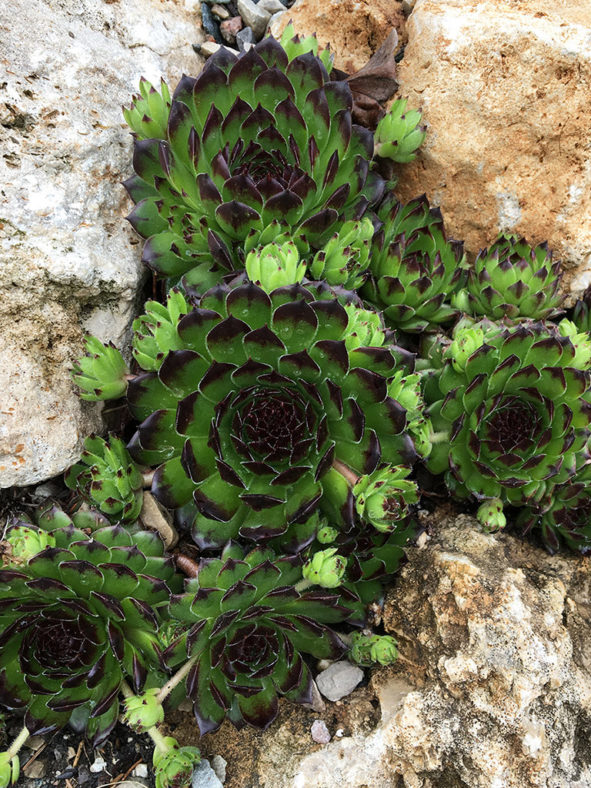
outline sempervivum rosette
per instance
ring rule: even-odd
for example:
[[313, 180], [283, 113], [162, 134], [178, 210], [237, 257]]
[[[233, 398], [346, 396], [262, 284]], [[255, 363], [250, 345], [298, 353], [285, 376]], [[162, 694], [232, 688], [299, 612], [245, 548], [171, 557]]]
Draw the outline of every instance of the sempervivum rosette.
[[560, 263], [554, 260], [546, 242], [533, 248], [524, 240], [512, 235], [501, 234], [490, 248], [482, 250], [477, 256], [473, 267], [468, 270], [461, 290], [455, 300], [456, 305], [465, 312], [498, 320], [505, 318], [516, 319], [520, 318], [545, 319], [558, 313], [558, 307], [562, 299], [558, 292], [560, 277]]
[[406, 425], [406, 410], [389, 392], [389, 382], [408, 354], [394, 347], [361, 347], [348, 351], [345, 341], [349, 320], [347, 312], [335, 299], [315, 300], [323, 289], [296, 285], [277, 289], [270, 294], [250, 282], [232, 289], [223, 285], [206, 292], [198, 306], [178, 321], [178, 334], [183, 348], [169, 352], [158, 371], [139, 376], [129, 384], [128, 399], [132, 414], [142, 422], [128, 448], [140, 462], [156, 467], [151, 491], [166, 506], [177, 510], [180, 525], [191, 526], [194, 540], [203, 548], [219, 546], [238, 535], [254, 539], [269, 538], [284, 533], [290, 523], [304, 523], [320, 504], [324, 484], [335, 464], [344, 465], [358, 475], [370, 473], [381, 463], [411, 464], [417, 455]]
[[406, 331], [419, 332], [449, 321], [458, 313], [451, 303], [451, 297], [458, 284], [464, 262], [462, 243], [447, 240], [440, 211], [436, 208], [430, 208], [426, 196], [418, 197], [405, 205], [397, 201], [393, 194], [388, 194], [377, 212], [382, 224], [373, 241], [370, 268], [372, 276], [363, 291], [368, 299], [382, 308], [389, 323]]
[[[439, 379], [440, 399], [430, 408], [435, 432], [433, 449], [427, 464], [436, 473], [449, 467], [448, 484], [459, 494], [471, 493], [480, 499], [498, 499], [503, 503], [522, 505], [543, 497], [550, 485], [567, 482], [576, 472], [576, 456], [587, 442], [591, 412], [589, 401], [590, 377], [586, 370], [587, 358], [579, 358], [579, 352], [568, 336], [562, 336], [557, 328], [543, 323], [523, 324], [504, 329], [489, 323], [482, 328], [460, 326]], [[462, 332], [471, 340], [480, 337], [477, 347], [460, 341]]]
[[551, 487], [546, 496], [532, 507], [526, 507], [520, 515], [519, 522], [528, 533], [531, 529], [539, 529], [543, 542], [551, 553], [558, 551], [561, 541], [572, 549], [587, 556], [591, 551], [591, 467], [588, 448], [577, 457], [579, 470], [568, 482]]
[[321, 589], [298, 592], [295, 586], [302, 579], [301, 564], [298, 558], [274, 557], [272, 552], [256, 549], [246, 554], [237, 545], [227, 545], [220, 558], [203, 562], [196, 580], [189, 581], [187, 593], [172, 598], [169, 617], [190, 626], [189, 631], [168, 648], [164, 656], [171, 668], [188, 658], [194, 662], [186, 681], [187, 696], [193, 701], [195, 715], [202, 734], [216, 729], [226, 716], [239, 727], [245, 723], [265, 729], [277, 716], [279, 695], [297, 702], [311, 702], [312, 676], [301, 654], [336, 660], [347, 649], [336, 633], [326, 625], [346, 621], [356, 614], [359, 602], [355, 596], [341, 588], [337, 594]]
[[132, 538], [122, 527], [114, 526], [96, 530], [91, 537], [72, 526], [51, 531], [55, 546], [41, 551], [26, 562], [0, 571], [0, 704], [24, 712], [24, 721], [30, 733], [52, 730], [69, 722], [99, 743], [105, 739], [116, 722], [119, 711], [119, 692], [122, 681], [128, 676], [139, 693], [149, 672], [159, 669], [161, 652], [158, 646], [157, 631], [162, 606], [168, 602], [172, 590], [179, 590], [170, 559], [164, 558], [161, 540], [154, 534], [140, 531]]
[[312, 246], [318, 248], [338, 229], [340, 219], [359, 219], [370, 201], [379, 196], [383, 181], [368, 170], [373, 150], [372, 133], [351, 123], [352, 96], [349, 86], [343, 81], [331, 81], [324, 62], [309, 51], [290, 58], [282, 46], [270, 36], [239, 57], [224, 49], [209, 59], [198, 78], [183, 77], [173, 95], [165, 138], [145, 138], [150, 132], [139, 119], [140, 113], [127, 112], [127, 118], [135, 134], [134, 175], [124, 184], [136, 205], [128, 220], [146, 240], [143, 260], [162, 276], [178, 277], [197, 267], [208, 282], [212, 263], [220, 270], [242, 268], [246, 238], [249, 248], [271, 242], [287, 229], [305, 252]]

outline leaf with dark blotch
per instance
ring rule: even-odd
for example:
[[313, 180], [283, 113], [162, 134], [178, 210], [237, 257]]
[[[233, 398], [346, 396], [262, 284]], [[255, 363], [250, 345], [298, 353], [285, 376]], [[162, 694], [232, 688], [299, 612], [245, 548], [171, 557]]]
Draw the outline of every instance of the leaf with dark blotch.
[[172, 96], [173, 101], [181, 101], [188, 105], [192, 100], [194, 87], [197, 80], [184, 74], [183, 74]]
[[278, 66], [283, 72], [288, 64], [288, 59], [285, 51], [279, 42], [273, 36], [267, 36], [260, 41], [254, 48], [256, 52], [268, 66], [270, 68]]
[[93, 709], [90, 715], [91, 719], [99, 716], [106, 712], [109, 707], [116, 701], [120, 689], [121, 681], [120, 679], [115, 686], [109, 691]]

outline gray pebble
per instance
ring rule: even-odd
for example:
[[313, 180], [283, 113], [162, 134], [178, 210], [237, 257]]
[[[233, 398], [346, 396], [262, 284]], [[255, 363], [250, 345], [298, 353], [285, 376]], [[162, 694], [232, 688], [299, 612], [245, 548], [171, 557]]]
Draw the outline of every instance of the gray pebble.
[[226, 772], [227, 762], [224, 758], [219, 755], [215, 755], [212, 759], [211, 764], [217, 776], [222, 783], [224, 783], [226, 779]]
[[236, 44], [240, 53], [247, 49], [246, 45], [251, 45], [255, 43], [254, 35], [252, 30], [250, 27], [246, 27], [239, 31], [236, 35]]
[[223, 20], [230, 18], [230, 13], [225, 6], [218, 3], [216, 3], [210, 7], [213, 15], [218, 19]]
[[202, 759], [193, 772], [191, 784], [192, 788], [223, 788], [223, 783], [221, 782], [207, 759]]
[[237, 6], [238, 10], [246, 25], [251, 27], [253, 31], [256, 40], [261, 39], [265, 32], [267, 24], [271, 16], [271, 13], [262, 9], [251, 0], [238, 0]]
[[223, 40], [219, 30], [219, 26], [214, 19], [210, 9], [206, 2], [201, 3], [202, 24], [205, 32], [213, 37], [217, 43], [223, 43]]
[[281, 0], [259, 0], [257, 7], [264, 10], [269, 12], [271, 15], [285, 10], [285, 7]]
[[316, 682], [321, 693], [329, 700], [336, 701], [350, 694], [363, 679], [364, 675], [363, 671], [358, 667], [346, 661], [340, 661], [334, 663], [316, 677]]

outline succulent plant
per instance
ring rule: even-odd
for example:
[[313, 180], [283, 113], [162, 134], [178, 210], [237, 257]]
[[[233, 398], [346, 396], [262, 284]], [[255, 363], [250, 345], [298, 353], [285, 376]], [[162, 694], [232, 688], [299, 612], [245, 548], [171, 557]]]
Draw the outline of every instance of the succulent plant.
[[194, 310], [182, 318], [177, 327], [183, 348], [170, 352], [158, 371], [140, 376], [130, 383], [128, 401], [133, 415], [142, 422], [128, 448], [139, 462], [156, 467], [151, 491], [165, 506], [176, 509], [178, 525], [191, 527], [194, 540], [203, 548], [219, 546], [239, 534], [246, 539], [264, 539], [283, 534], [290, 524], [304, 523], [318, 507], [332, 462], [338, 460], [357, 474], [370, 473], [381, 463], [410, 464], [417, 454], [406, 428], [406, 411], [388, 392], [388, 383], [408, 354], [395, 348], [361, 347], [348, 352], [345, 341], [349, 320], [346, 310], [335, 300], [315, 300], [318, 290], [297, 285], [268, 293], [251, 283], [232, 289], [220, 286], [206, 293]]
[[411, 332], [420, 332], [451, 320], [458, 312], [451, 304], [451, 297], [458, 285], [464, 264], [462, 243], [446, 240], [440, 209], [431, 208], [424, 194], [403, 206], [390, 192], [383, 201], [377, 213], [382, 225], [374, 237], [372, 248], [370, 269], [372, 276], [362, 291], [367, 299], [383, 308], [385, 317], [392, 326]]
[[[68, 515], [65, 511], [50, 501], [36, 510], [34, 517], [35, 523], [38, 527], [48, 531], [52, 531], [58, 528], [66, 528], [70, 527], [91, 533], [97, 530], [111, 525], [110, 520], [97, 509], [82, 507]], [[19, 519], [18, 524], [28, 525], [25, 521]]]
[[590, 374], [573, 364], [578, 351], [570, 340], [549, 324], [530, 322], [506, 328], [485, 326], [482, 344], [466, 359], [462, 349], [460, 361], [455, 357], [453, 342], [439, 380], [440, 399], [431, 406], [431, 415], [436, 438], [427, 464], [434, 473], [449, 469], [447, 480], [453, 491], [460, 495], [472, 494], [478, 499], [499, 499], [504, 503], [523, 505], [543, 498], [550, 485], [566, 483], [576, 472], [576, 456], [586, 444], [591, 414], [589, 400]]
[[177, 333], [177, 327], [179, 319], [182, 315], [187, 314], [192, 308], [183, 293], [177, 289], [172, 289], [167, 296], [166, 306], [156, 301], [148, 301], [145, 305], [145, 313], [134, 320], [132, 350], [133, 356], [140, 367], [147, 371], [156, 371], [161, 365], [169, 351], [179, 349], [182, 344]]
[[572, 321], [563, 318], [558, 324], [557, 328], [561, 335], [569, 338], [575, 350], [575, 357], [572, 365], [582, 369], [587, 369], [591, 367], [591, 335], [586, 329], [581, 329]]
[[146, 79], [142, 77], [139, 84], [139, 94], [133, 96], [130, 109], [123, 108], [123, 114], [127, 123], [139, 137], [144, 139], [153, 138], [165, 139], [172, 102], [167, 84], [161, 78], [160, 93]]
[[306, 261], [301, 261], [297, 247], [290, 241], [282, 244], [274, 243], [267, 244], [248, 253], [245, 263], [247, 277], [266, 292], [270, 293], [277, 288], [301, 283], [306, 273]]
[[384, 345], [390, 332], [386, 331], [381, 313], [376, 312], [368, 309], [363, 309], [355, 304], [346, 304], [345, 307], [349, 319], [347, 335], [345, 339], [346, 346], [349, 351], [364, 346], [380, 347]]
[[353, 489], [357, 512], [361, 518], [372, 525], [379, 531], [390, 532], [396, 528], [398, 524], [409, 516], [410, 506], [418, 501], [417, 483], [408, 479], [411, 469], [403, 466], [386, 466], [360, 478]]
[[507, 520], [503, 510], [503, 500], [496, 498], [484, 501], [477, 510], [477, 520], [482, 524], [486, 531], [492, 532], [500, 530], [506, 526]]
[[482, 250], [477, 256], [473, 268], [466, 269], [464, 282], [454, 301], [455, 305], [462, 310], [471, 314], [497, 320], [530, 318], [540, 320], [556, 315], [561, 298], [558, 292], [560, 277], [560, 263], [552, 261], [552, 255], [546, 242], [533, 248], [525, 240], [514, 235], [500, 234], [496, 241], [487, 249]]
[[[347, 82], [330, 80], [324, 61], [305, 48], [309, 45], [291, 41], [290, 54], [270, 36], [239, 57], [224, 48], [209, 59], [198, 78], [183, 77], [173, 95], [165, 135], [149, 138], [145, 122], [137, 120], [141, 110], [134, 106], [126, 117], [135, 135], [134, 175], [124, 184], [136, 205], [128, 219], [140, 235], [147, 239], [142, 259], [158, 274], [175, 279], [192, 270], [215, 263], [219, 272], [243, 268], [246, 250], [273, 241], [268, 228], [273, 224], [279, 233], [288, 230], [302, 252], [322, 246], [338, 228], [340, 220], [360, 218], [369, 202], [379, 197], [384, 184], [369, 168], [374, 143], [371, 132], [351, 124], [352, 95]], [[198, 275], [193, 274], [193, 286], [198, 287]], [[143, 86], [150, 96], [152, 87]]]
[[421, 112], [416, 110], [407, 110], [407, 99], [399, 99], [394, 101], [389, 111], [378, 123], [375, 134], [375, 154], [381, 157], [388, 158], [400, 163], [406, 163], [411, 161], [416, 157], [416, 152], [423, 142], [426, 135], [425, 127], [419, 125], [422, 117]]
[[144, 532], [131, 536], [119, 525], [97, 530], [91, 537], [73, 527], [56, 529], [52, 533], [57, 546], [45, 549], [17, 568], [0, 570], [0, 703], [9, 708], [23, 711], [25, 724], [30, 733], [39, 733], [61, 727], [68, 722], [87, 733], [97, 744], [104, 740], [116, 722], [119, 710], [119, 689], [124, 678], [130, 676], [137, 692], [141, 691], [149, 672], [161, 669], [157, 635], [159, 611], [179, 585], [170, 560], [163, 557], [162, 543], [156, 534]]
[[126, 377], [128, 373], [128, 368], [119, 350], [111, 343], [105, 344], [95, 337], [88, 335], [85, 339], [85, 355], [80, 358], [74, 366], [71, 373], [73, 382], [81, 389], [79, 395], [82, 399], [93, 401], [116, 399], [124, 395], [127, 387]]
[[354, 632], [352, 636], [349, 656], [355, 662], [360, 665], [368, 667], [376, 663], [383, 665], [388, 665], [394, 663], [398, 657], [397, 641], [393, 637], [385, 635], [369, 635], [359, 632]]
[[124, 710], [123, 717], [125, 723], [138, 733], [144, 732], [148, 729], [160, 723], [164, 720], [164, 709], [159, 697], [160, 688], [156, 687], [148, 689], [141, 693], [127, 697], [123, 701]]
[[586, 556], [591, 552], [591, 468], [589, 446], [577, 455], [577, 471], [567, 482], [550, 487], [543, 499], [523, 509], [518, 518], [518, 523], [523, 526], [526, 533], [533, 529], [538, 530], [545, 545], [551, 553], [557, 552], [562, 542], [572, 549]]
[[577, 300], [574, 306], [572, 317], [572, 321], [580, 332], [591, 332], [591, 311], [590, 307], [591, 303], [591, 288], [587, 288], [581, 298]]
[[20, 764], [18, 755], [13, 755], [9, 752], [0, 752], [0, 788], [7, 788], [17, 782], [20, 774]]
[[302, 572], [303, 578], [313, 584], [319, 585], [324, 588], [336, 588], [341, 585], [346, 571], [346, 561], [342, 556], [338, 555], [336, 548], [329, 548], [315, 552], [305, 563], [302, 568]]
[[30, 526], [21, 522], [14, 523], [7, 529], [5, 538], [11, 547], [10, 563], [19, 563], [24, 562], [39, 552], [48, 547], [55, 547], [55, 541], [52, 535], [38, 528]]
[[369, 265], [369, 255], [371, 243], [374, 232], [373, 224], [367, 216], [361, 220], [344, 222], [338, 231], [326, 242], [321, 250], [316, 253], [309, 267], [309, 272], [314, 279], [327, 281], [329, 285], [341, 285], [350, 289], [358, 289], [367, 277], [366, 272]]
[[338, 658], [347, 647], [328, 625], [349, 620], [357, 611], [358, 599], [341, 588], [336, 595], [323, 590], [298, 592], [296, 583], [301, 580], [301, 564], [299, 558], [283, 556], [276, 558], [271, 552], [258, 548], [246, 554], [238, 545], [229, 543], [220, 557], [203, 562], [196, 580], [190, 580], [187, 593], [172, 598], [169, 618], [191, 625], [189, 631], [164, 653], [171, 668], [188, 658], [194, 661], [186, 680], [187, 695], [193, 700], [194, 712], [202, 734], [216, 729], [226, 716], [238, 727], [245, 723], [265, 729], [277, 716], [279, 695], [297, 702], [310, 702], [313, 679], [301, 653], [320, 658]]
[[131, 458], [122, 440], [113, 436], [106, 440], [97, 436], [91, 436], [85, 440], [85, 448], [82, 453], [80, 462], [72, 466], [66, 474], [65, 481], [68, 487], [80, 493], [89, 503], [93, 504], [113, 522], [134, 522], [138, 517], [142, 507], [143, 495], [143, 476]]
[[163, 737], [163, 746], [154, 748], [153, 761], [155, 782], [156, 788], [186, 788], [191, 782], [191, 777], [195, 768], [201, 759], [199, 748], [191, 746], [185, 746], [181, 747], [173, 737]]

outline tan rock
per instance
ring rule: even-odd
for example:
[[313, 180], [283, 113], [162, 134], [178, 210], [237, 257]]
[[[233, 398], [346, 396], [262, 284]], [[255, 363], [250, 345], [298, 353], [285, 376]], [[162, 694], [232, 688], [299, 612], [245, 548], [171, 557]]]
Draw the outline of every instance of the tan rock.
[[278, 39], [290, 20], [293, 22], [296, 32], [302, 35], [310, 35], [316, 33], [321, 46], [329, 44], [335, 55], [335, 65], [350, 74], [361, 68], [378, 48], [393, 28], [398, 30], [400, 40], [404, 41], [404, 26], [405, 18], [402, 8], [402, 3], [395, 0], [322, 0], [297, 0], [291, 8], [270, 25], [270, 32]]
[[541, 0], [418, 0], [407, 22], [408, 45], [398, 71], [400, 95], [409, 97], [409, 105], [422, 109], [429, 133], [417, 160], [400, 168], [400, 196], [404, 201], [424, 192], [442, 209], [451, 236], [465, 240], [468, 252], [473, 254], [493, 240], [500, 230], [519, 232], [535, 243], [547, 240], [566, 267], [565, 290], [577, 295], [591, 283], [591, 0], [562, 0], [551, 7]]

